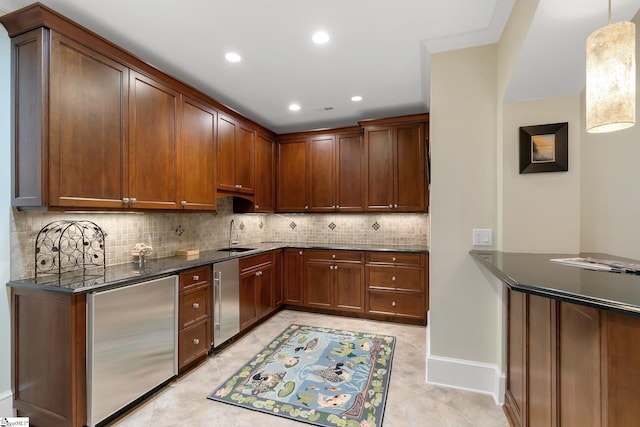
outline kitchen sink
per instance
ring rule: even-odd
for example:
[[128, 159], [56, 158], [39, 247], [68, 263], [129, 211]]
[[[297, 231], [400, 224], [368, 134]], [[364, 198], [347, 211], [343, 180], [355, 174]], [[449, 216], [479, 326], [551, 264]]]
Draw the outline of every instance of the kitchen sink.
[[230, 248], [226, 248], [220, 249], [217, 251], [224, 252], [244, 252], [254, 250], [255, 248], [236, 247], [232, 247]]

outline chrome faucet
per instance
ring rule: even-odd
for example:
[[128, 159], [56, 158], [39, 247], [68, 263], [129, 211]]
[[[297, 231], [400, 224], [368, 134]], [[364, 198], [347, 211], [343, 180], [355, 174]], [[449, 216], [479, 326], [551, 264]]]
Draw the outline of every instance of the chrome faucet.
[[231, 249], [232, 247], [232, 234], [234, 226], [234, 219], [232, 219], [230, 223], [229, 234], [229, 243], [228, 248]]

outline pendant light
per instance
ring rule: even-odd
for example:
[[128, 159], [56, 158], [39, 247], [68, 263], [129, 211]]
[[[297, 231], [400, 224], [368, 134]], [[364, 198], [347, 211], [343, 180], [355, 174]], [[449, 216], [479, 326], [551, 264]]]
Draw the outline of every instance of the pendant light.
[[587, 38], [586, 47], [586, 127], [588, 132], [595, 133], [612, 132], [633, 126], [636, 118], [636, 103], [635, 24], [631, 22], [620, 22], [611, 24], [611, 0], [609, 0], [608, 25], [595, 31]]

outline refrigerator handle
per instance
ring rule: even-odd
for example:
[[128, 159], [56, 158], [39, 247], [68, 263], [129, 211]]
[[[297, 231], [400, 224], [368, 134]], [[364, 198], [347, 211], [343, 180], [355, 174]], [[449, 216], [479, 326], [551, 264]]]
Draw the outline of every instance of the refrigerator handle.
[[218, 339], [220, 338], [221, 304], [221, 295], [222, 271], [214, 271], [214, 297], [215, 301], [214, 312], [214, 338]]

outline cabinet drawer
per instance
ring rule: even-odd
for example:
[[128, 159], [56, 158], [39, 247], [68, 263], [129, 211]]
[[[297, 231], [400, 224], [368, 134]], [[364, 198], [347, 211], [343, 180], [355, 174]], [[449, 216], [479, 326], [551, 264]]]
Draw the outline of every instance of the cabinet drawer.
[[211, 281], [211, 267], [209, 264], [208, 266], [200, 267], [181, 272], [179, 275], [179, 287], [180, 291], [197, 286], [212, 282]]
[[411, 293], [376, 291], [368, 291], [368, 310], [370, 313], [387, 314], [402, 317], [406, 317], [424, 319], [426, 316], [424, 293], [418, 295]]
[[314, 261], [330, 261], [353, 262], [362, 263], [364, 258], [364, 253], [360, 251], [336, 250], [305, 250], [304, 253], [305, 260]]
[[367, 252], [367, 256], [366, 259], [367, 263], [386, 264], [418, 266], [425, 266], [424, 258], [424, 254], [416, 253], [392, 252]]
[[210, 348], [211, 344], [210, 324], [209, 320], [195, 325], [178, 333], [179, 343], [179, 368], [183, 367], [200, 357], [206, 354]]
[[261, 254], [245, 257], [239, 259], [239, 265], [240, 273], [242, 273], [256, 268], [260, 268], [272, 263], [273, 257], [273, 252], [267, 252]]
[[209, 317], [211, 313], [210, 307], [211, 303], [211, 293], [210, 285], [207, 285], [180, 293], [179, 299], [180, 303], [179, 310], [179, 329], [182, 329]]
[[368, 288], [377, 288], [393, 290], [404, 290], [424, 292], [423, 270], [418, 268], [395, 267], [387, 266], [367, 266], [368, 279], [367, 284]]

